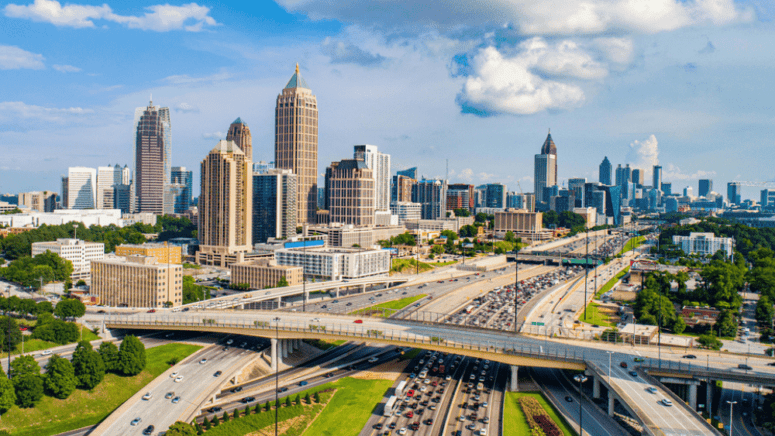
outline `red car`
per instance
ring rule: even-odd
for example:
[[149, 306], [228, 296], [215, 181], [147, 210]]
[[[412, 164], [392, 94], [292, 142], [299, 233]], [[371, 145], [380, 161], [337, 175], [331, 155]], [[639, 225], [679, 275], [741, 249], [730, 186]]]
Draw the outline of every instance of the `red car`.
[[414, 396], [414, 392], [413, 390], [409, 390], [408, 392], [407, 390], [407, 397], [411, 397], [410, 398]]
[[628, 366], [626, 362], [621, 362], [620, 365], [623, 368], [627, 368]]
[[405, 416], [408, 418], [412, 418], [414, 415], [413, 411], [408, 411]]
[[361, 324], [364, 322], [360, 319], [356, 319], [355, 321], [354, 319], [354, 323]]
[[151, 309], [146, 312], [148, 313], [155, 313], [156, 311], [155, 309]]

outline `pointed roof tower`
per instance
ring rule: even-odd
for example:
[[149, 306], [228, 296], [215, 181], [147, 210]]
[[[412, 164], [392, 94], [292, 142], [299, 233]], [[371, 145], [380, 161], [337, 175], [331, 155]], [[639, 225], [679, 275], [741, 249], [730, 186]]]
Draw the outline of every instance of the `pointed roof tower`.
[[299, 67], [297, 62], [294, 75], [291, 78], [285, 88], [285, 89], [300, 88], [310, 89], [306, 82], [302, 77], [299, 71]]
[[552, 139], [550, 130], [549, 128], [549, 132], [545, 141], [541, 149], [541, 154], [547, 155], [551, 154], [552, 155], [557, 155], [557, 149], [555, 144]]
[[243, 151], [246, 156], [246, 159], [252, 161], [252, 137], [248, 125], [241, 120], [239, 116], [229, 127], [226, 140], [235, 142], [238, 147]]
[[233, 125], [238, 124], [242, 124], [246, 126], [248, 125], [242, 121], [240, 116], [231, 124]]

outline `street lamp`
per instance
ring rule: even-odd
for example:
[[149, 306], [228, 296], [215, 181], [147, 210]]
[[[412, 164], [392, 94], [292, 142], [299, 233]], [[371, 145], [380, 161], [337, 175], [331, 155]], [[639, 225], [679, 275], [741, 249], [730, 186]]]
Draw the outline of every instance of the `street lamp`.
[[729, 436], [732, 436], [733, 432], [733, 424], [732, 417], [733, 405], [738, 403], [736, 402], [738, 401], [726, 401], [726, 403], [730, 405], [730, 429]]
[[279, 341], [279, 324], [280, 318], [276, 316], [273, 320], [275, 323], [276, 337], [275, 335], [276, 345], [275, 350], [276, 352], [274, 357], [275, 359], [275, 382], [276, 386], [275, 393], [275, 436], [278, 436], [278, 422], [279, 400], [279, 356], [282, 354], [279, 350], [280, 346]]
[[582, 410], [583, 394], [581, 389], [581, 385], [587, 380], [587, 377], [582, 374], [577, 374], [573, 379], [579, 383], [579, 424], [580, 428], [579, 435], [583, 436], [583, 415]]
[[518, 298], [519, 282], [518, 273], [519, 267], [518, 260], [519, 244], [515, 245], [515, 279], [514, 298], [515, 310], [514, 321], [514, 325], [515, 333], [518, 333], [519, 329], [518, 328], [518, 307], [519, 303]]
[[613, 351], [607, 351], [609, 359], [608, 372], [608, 382], [610, 386], [611, 372], [611, 368], [612, 364], [611, 363]]
[[585, 269], [585, 282], [584, 305], [584, 320], [586, 323], [587, 317], [587, 304], [588, 274], [588, 263], [589, 259], [588, 240], [588, 230], [587, 228], [585, 239], [586, 252]]

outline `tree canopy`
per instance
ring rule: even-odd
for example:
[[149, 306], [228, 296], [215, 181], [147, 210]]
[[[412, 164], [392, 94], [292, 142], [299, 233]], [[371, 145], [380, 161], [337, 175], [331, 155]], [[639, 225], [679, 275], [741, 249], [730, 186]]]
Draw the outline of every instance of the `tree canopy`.
[[119, 349], [118, 358], [118, 371], [124, 375], [131, 376], [139, 374], [146, 367], [146, 359], [145, 346], [136, 336], [128, 335], [123, 340]]
[[46, 373], [43, 380], [45, 390], [52, 396], [59, 399], [64, 399], [68, 398], [76, 388], [78, 381], [75, 375], [74, 369], [70, 361], [55, 354], [50, 358], [46, 368]]

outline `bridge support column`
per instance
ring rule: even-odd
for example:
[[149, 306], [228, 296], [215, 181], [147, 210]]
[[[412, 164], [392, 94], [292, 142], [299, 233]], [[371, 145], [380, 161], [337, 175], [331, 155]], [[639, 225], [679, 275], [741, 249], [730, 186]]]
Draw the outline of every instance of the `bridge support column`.
[[712, 380], [708, 380], [706, 384], [706, 400], [705, 409], [709, 414], [712, 410], [713, 392], [713, 387], [715, 384]]
[[510, 390], [515, 392], [518, 391], [518, 366], [512, 364], [511, 369], [510, 386]]
[[615, 399], [611, 390], [609, 390], [608, 395], [608, 415], [613, 417], [615, 408], [614, 407], [615, 403]]
[[361, 293], [365, 293], [366, 291], [366, 285], [364, 284], [362, 285], [360, 285], [361, 291]]
[[280, 308], [281, 306], [281, 297], [277, 297], [275, 300], [275, 302], [277, 306], [277, 308]]
[[302, 343], [301, 339], [296, 339], [296, 347], [294, 347], [298, 350], [302, 349], [301, 348], [301, 343]]
[[335, 289], [335, 298], [339, 298], [339, 294], [340, 288], [338, 287], [336, 288]]
[[697, 385], [695, 384], [690, 384], [688, 387], [688, 401], [690, 406], [694, 410], [698, 409], [697, 408]]
[[278, 340], [274, 338], [270, 338], [271, 346], [271, 367], [273, 371], [277, 371], [278, 369]]
[[600, 397], [600, 381], [598, 376], [594, 376], [593, 381], [593, 399], [599, 399]]
[[282, 342], [281, 348], [282, 350], [282, 356], [283, 358], [287, 358], [288, 356], [288, 349], [289, 347], [288, 340], [283, 339]]

